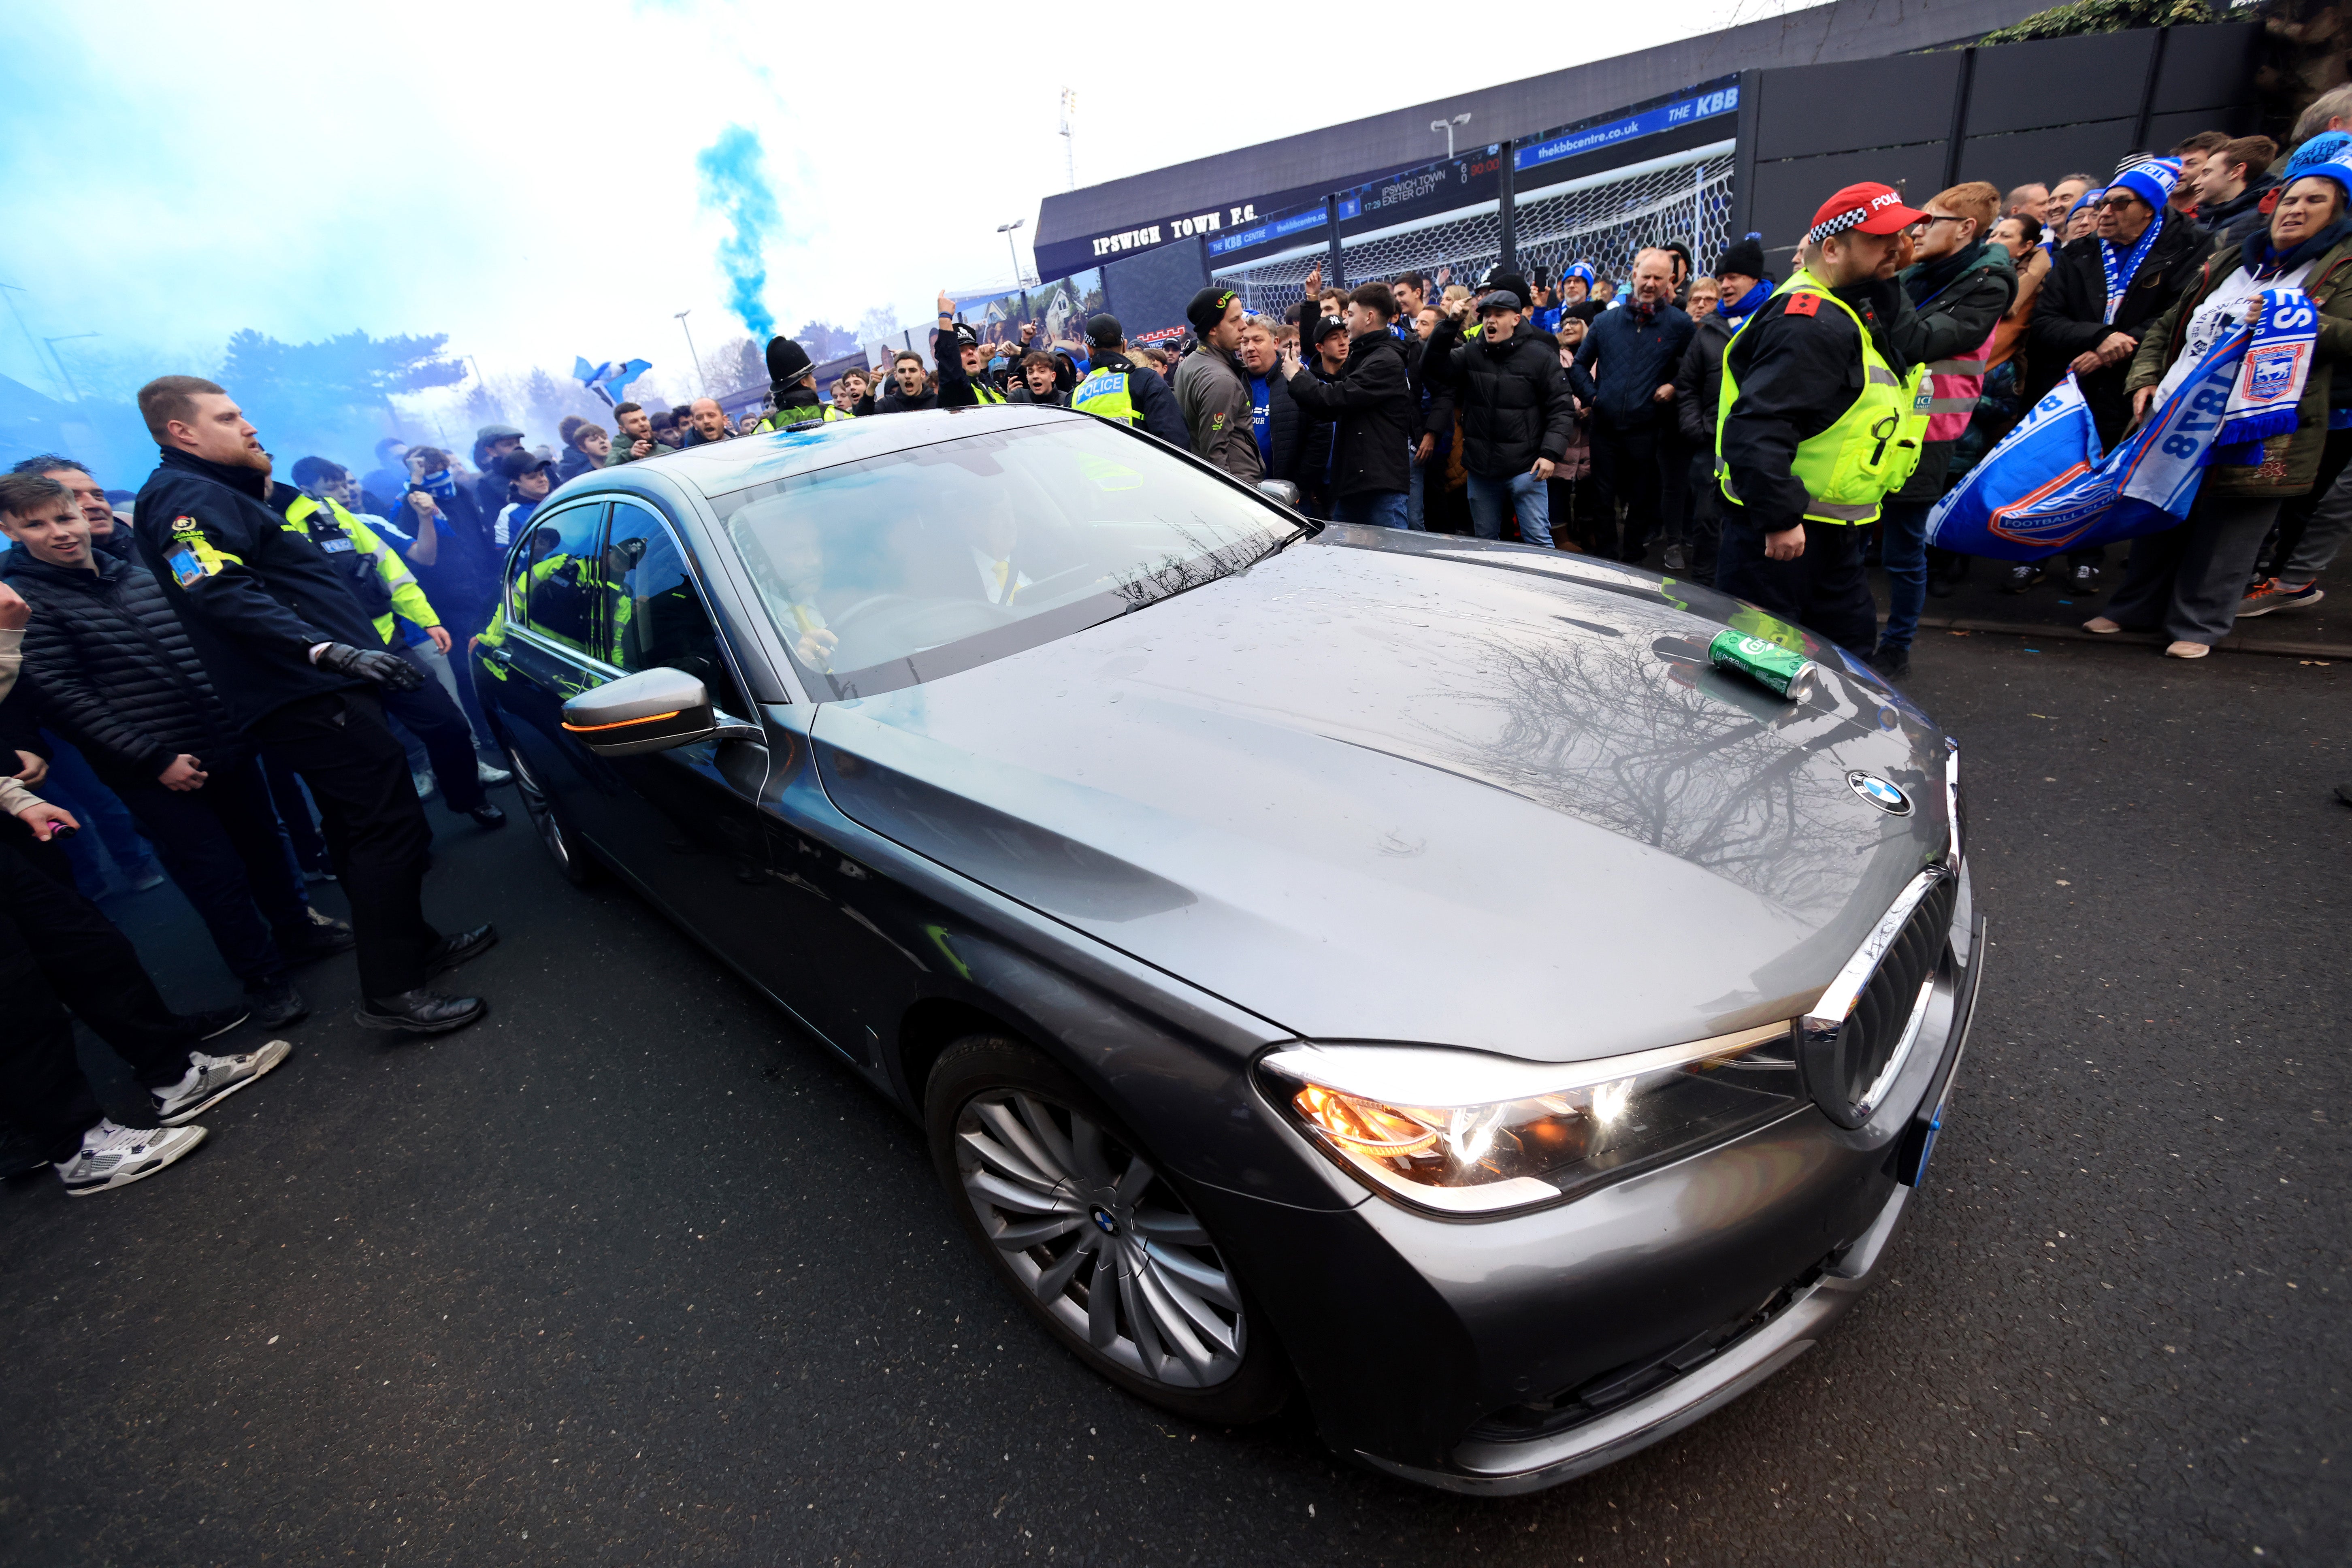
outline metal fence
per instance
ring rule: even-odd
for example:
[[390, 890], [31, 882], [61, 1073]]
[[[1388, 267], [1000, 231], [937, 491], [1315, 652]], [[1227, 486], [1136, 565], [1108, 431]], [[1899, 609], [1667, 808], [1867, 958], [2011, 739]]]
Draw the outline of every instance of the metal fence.
[[[1522, 273], [1539, 264], [1555, 275], [1575, 259], [1590, 261], [1602, 276], [1622, 280], [1630, 275], [1634, 254], [1643, 247], [1679, 240], [1691, 249], [1696, 266], [1707, 268], [1730, 239], [1734, 145], [1727, 141], [1528, 192], [1514, 202], [1517, 256]], [[1489, 200], [1459, 211], [1342, 238], [1342, 268], [1348, 282], [1392, 278], [1409, 269], [1431, 278], [1445, 268], [1451, 280], [1472, 284], [1500, 258], [1500, 203]], [[1247, 310], [1278, 316], [1301, 299], [1305, 279], [1319, 264], [1328, 275], [1328, 247], [1314, 245], [1213, 270], [1212, 276], [1241, 291]]]

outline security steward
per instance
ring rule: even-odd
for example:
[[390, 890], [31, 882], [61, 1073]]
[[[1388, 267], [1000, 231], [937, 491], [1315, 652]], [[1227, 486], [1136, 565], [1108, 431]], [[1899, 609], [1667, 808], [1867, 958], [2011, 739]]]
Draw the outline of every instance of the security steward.
[[1125, 355], [1127, 346], [1121, 323], [1109, 314], [1096, 314], [1086, 323], [1090, 371], [1071, 394], [1072, 409], [1137, 426], [1182, 450], [1191, 450], [1190, 433], [1172, 389], [1154, 370], [1136, 366]]
[[1785, 620], [1801, 624], [1863, 657], [1875, 646], [1876, 613], [1863, 563], [1863, 529], [1879, 517], [1883, 499], [1901, 488], [1917, 463], [1926, 426], [1924, 368], [1906, 364], [1893, 342], [1910, 303], [1895, 278], [1901, 231], [1923, 216], [1885, 184], [1864, 183], [1842, 189], [1820, 208], [1806, 238], [1800, 268], [1732, 338], [1726, 350], [1717, 416], [1718, 480], [1727, 501], [1716, 586]]
[[782, 336], [772, 337], [765, 356], [771, 377], [774, 409], [755, 426], [753, 434], [781, 431], [792, 425], [833, 417], [833, 411], [818, 395], [813, 363], [804, 345]]
[[985, 359], [977, 332], [970, 324], [955, 321], [953, 301], [944, 290], [938, 297], [939, 315], [935, 351], [938, 376], [938, 408], [1004, 404], [1006, 398], [984, 380]]
[[[380, 637], [377, 645], [399, 657], [395, 637], [397, 618], [406, 618], [423, 629], [446, 657], [453, 641], [404, 560], [324, 489], [340, 470], [324, 459], [307, 456], [293, 466], [296, 487], [270, 481], [268, 503], [283, 516], [286, 529], [310, 537], [341, 572], [347, 586]], [[449, 694], [435, 680], [410, 691], [385, 688], [379, 694], [388, 714], [422, 742], [449, 808], [464, 813], [487, 830], [504, 827], [504, 811], [488, 801], [467, 721]]]
[[239, 408], [217, 384], [192, 376], [164, 376], [140, 389], [140, 412], [162, 450], [159, 465], [142, 488], [136, 509], [142, 549], [236, 727], [304, 778], [320, 807], [331, 858], [351, 902], [362, 1000], [355, 1019], [365, 1027], [436, 1035], [474, 1022], [488, 1011], [479, 997], [442, 995], [425, 988], [431, 976], [483, 952], [498, 940], [489, 924], [443, 938], [425, 921], [420, 900], [432, 836], [401, 746], [385, 723], [381, 692], [416, 690], [427, 678], [383, 646], [331, 556], [268, 506], [269, 460]]

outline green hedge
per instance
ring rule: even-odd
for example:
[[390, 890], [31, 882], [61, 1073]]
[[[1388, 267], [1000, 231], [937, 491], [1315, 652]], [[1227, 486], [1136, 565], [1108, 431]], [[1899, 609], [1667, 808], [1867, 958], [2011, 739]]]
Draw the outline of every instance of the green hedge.
[[1985, 34], [1978, 42], [1986, 46], [2156, 26], [2208, 24], [2219, 19], [2205, 0], [2074, 0], [2073, 4], [2062, 5], [2035, 14], [2012, 26]]

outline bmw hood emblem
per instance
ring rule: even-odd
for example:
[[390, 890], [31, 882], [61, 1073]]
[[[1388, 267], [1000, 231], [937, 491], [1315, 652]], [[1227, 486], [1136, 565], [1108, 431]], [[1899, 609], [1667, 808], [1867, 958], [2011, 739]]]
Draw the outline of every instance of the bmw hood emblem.
[[1862, 771], [1853, 771], [1846, 775], [1846, 782], [1861, 797], [1890, 815], [1907, 816], [1912, 811], [1911, 802], [1903, 790], [1888, 781]]

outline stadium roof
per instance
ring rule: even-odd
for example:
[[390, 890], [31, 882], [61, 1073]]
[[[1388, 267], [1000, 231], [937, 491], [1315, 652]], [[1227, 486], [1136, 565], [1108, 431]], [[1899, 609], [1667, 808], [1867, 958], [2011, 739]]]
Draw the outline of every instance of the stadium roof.
[[1869, 58], [1969, 40], [2040, 10], [2036, 0], [1832, 0], [1829, 3], [1648, 49], [1397, 110], [1045, 197], [1035, 235], [1039, 247], [1049, 247], [1175, 214], [1300, 190], [1334, 191], [1386, 171], [1439, 159], [1445, 151], [1429, 123], [1466, 111], [1473, 117], [1458, 136], [1462, 145], [1530, 136], [1745, 70]]

